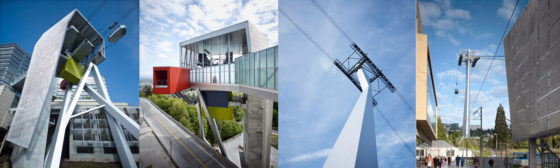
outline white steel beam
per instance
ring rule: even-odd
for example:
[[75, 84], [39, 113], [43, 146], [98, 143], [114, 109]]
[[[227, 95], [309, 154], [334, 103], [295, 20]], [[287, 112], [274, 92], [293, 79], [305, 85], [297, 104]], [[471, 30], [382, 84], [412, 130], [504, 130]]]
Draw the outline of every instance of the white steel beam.
[[[65, 107], [62, 108], [60, 114], [55, 131], [53, 135], [51, 143], [52, 148], [49, 153], [45, 167], [55, 168], [59, 167], [60, 163], [63, 144], [65, 133], [71, 116], [78, 102], [80, 95], [83, 90], [92, 68], [93, 63], [90, 63], [86, 71], [82, 77], [75, 92], [72, 97], [70, 103], [67, 108]], [[66, 100], [70, 97], [66, 94], [64, 106], [66, 106]], [[71, 86], [66, 88], [69, 90], [72, 90]]]
[[108, 112], [108, 114], [115, 118], [115, 120], [130, 132], [135, 138], [139, 139], [139, 125], [135, 121], [130, 118], [113, 104], [105, 99], [105, 98], [98, 93], [87, 86], [85, 86], [85, 91], [94, 99], [98, 102], [98, 103], [106, 105], [104, 109]]
[[[59, 114], [57, 121], [57, 126], [59, 125], [60, 125], [63, 115], [65, 108], [66, 110], [70, 103], [71, 93], [72, 95], [72, 89], [67, 89], [65, 92], [65, 96], [62, 105], [63, 105]], [[44, 167], [47, 167], [51, 165], [52, 159], [53, 157], [55, 140], [53, 139], [49, 145], [48, 147], [47, 154], [46, 154]], [[57, 135], [59, 130], [59, 128], [57, 127], [55, 129], [55, 133], [52, 135]], [[68, 84], [67, 83], [66, 88], [71, 88], [70, 84]]]
[[72, 118], [88, 113], [99, 109], [105, 107], [105, 105], [102, 105], [98, 106], [94, 108], [87, 110], [86, 110], [82, 112], [80, 112], [71, 116], [70, 118]]
[[195, 104], [197, 112], [197, 117], [199, 125], [199, 129], [200, 137], [205, 141], [206, 141], [205, 137], [204, 128], [203, 119], [201, 115], [199, 104], [200, 103], [197, 103]]
[[104, 97], [107, 101], [112, 103], [112, 102], [108, 93], [105, 83], [102, 78], [97, 66], [95, 65], [93, 65], [93, 71], [92, 71], [95, 82], [97, 88], [97, 92]]
[[110, 127], [111, 134], [113, 138], [115, 146], [116, 146], [120, 161], [123, 167], [128, 168], [136, 168], [137, 166], [134, 159], [129, 147], [128, 142], [125, 137], [122, 128], [117, 122], [114, 117], [110, 115], [106, 115], [109, 127]]
[[[114, 142], [117, 149], [117, 152], [119, 156], [120, 161], [123, 167], [130, 168], [136, 168], [137, 166], [131, 151], [130, 150], [127, 139], [126, 140], [124, 132], [122, 128], [116, 120], [111, 114], [107, 114], [109, 115], [105, 115], [109, 125]], [[105, 99], [108, 103], [112, 105], [112, 102], [109, 95], [104, 82], [98, 69], [94, 64], [93, 69], [93, 75], [98, 92], [99, 90], [99, 95]], [[134, 134], [133, 132], [139, 133], [139, 129], [133, 130], [128, 129], [128, 131]], [[118, 109], [119, 114], [124, 114]], [[86, 86], [86, 89], [93, 91]], [[107, 107], [104, 104], [100, 106]], [[106, 107], [105, 111], [109, 111]], [[125, 117], [128, 118], [128, 116]]]

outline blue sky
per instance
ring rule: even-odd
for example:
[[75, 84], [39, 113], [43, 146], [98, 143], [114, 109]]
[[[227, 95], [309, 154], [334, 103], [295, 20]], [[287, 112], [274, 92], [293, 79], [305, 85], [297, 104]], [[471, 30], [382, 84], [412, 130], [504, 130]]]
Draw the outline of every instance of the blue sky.
[[[92, 14], [103, 1], [12, 1], [2, 0], [0, 3], [0, 44], [9, 43], [17, 43], [31, 55], [36, 42], [45, 31], [73, 10], [77, 8], [86, 18]], [[127, 34], [114, 45], [106, 50], [107, 59], [103, 63], [99, 65], [100, 72], [105, 76], [112, 101], [117, 102], [125, 102], [131, 105], [138, 105], [138, 52], [139, 54], [138, 8], [118, 23], [128, 26]], [[138, 0], [122, 0], [120, 1], [108, 1], [89, 22], [102, 34], [115, 21], [123, 16], [132, 9], [138, 7]], [[107, 41], [105, 45], [111, 45]]]
[[[352, 83], [335, 67], [330, 59], [324, 55], [282, 15], [279, 18], [279, 70], [280, 76], [279, 101], [280, 105], [279, 130], [280, 136], [279, 167], [321, 167], [325, 161], [352, 109], [360, 93]], [[415, 41], [414, 26], [415, 3], [407, 0], [389, 1], [376, 0], [372, 1], [367, 0], [361, 1], [327, 0], [320, 4], [360, 47], [384, 73], [410, 103], [414, 106], [415, 93]], [[413, 149], [415, 145], [415, 113], [409, 110], [396, 94], [385, 91], [376, 97], [379, 111], [375, 110], [375, 122], [378, 151], [379, 167], [414, 167], [414, 153], [409, 152], [405, 145]], [[341, 60], [351, 54], [350, 43], [310, 1], [282, 0], [279, 7], [332, 56]], [[380, 116], [381, 111], [395, 128], [395, 133]], [[404, 138], [405, 143], [399, 139], [397, 134]]]
[[[485, 1], [477, 1], [471, 0], [463, 1], [437, 0], [419, 1], [424, 33], [428, 35], [429, 47], [432, 60], [432, 65], [439, 107], [439, 113], [444, 123], [458, 123], [462, 125], [464, 107], [465, 75], [465, 66], [457, 67], [459, 49], [479, 50], [475, 55], [490, 56], [494, 54], [506, 25], [515, 5], [515, 0]], [[503, 104], [506, 114], [506, 118], [510, 119], [509, 112], [509, 106], [504, 58], [494, 61], [485, 83], [476, 99], [477, 94], [491, 61], [490, 59], [481, 59], [471, 71], [471, 107], [472, 111], [479, 107], [483, 107], [483, 125], [485, 129], [494, 127], [496, 112], [498, 105]], [[529, 0], [520, 0], [518, 7], [510, 24], [510, 29], [517, 17], [523, 10]], [[498, 52], [498, 56], [504, 56], [502, 43]], [[457, 81], [457, 87], [460, 95], [454, 95], [455, 81]], [[479, 125], [481, 120], [472, 120], [472, 125]]]
[[140, 64], [140, 78], [152, 78], [152, 71], [154, 66], [179, 66], [179, 42], [184, 41], [215, 30], [247, 20], [253, 24], [262, 33], [269, 39], [269, 46], [277, 44], [278, 38], [278, 1], [274, 0], [222, 0], [218, 1], [206, 0], [142, 0], [140, 3]]

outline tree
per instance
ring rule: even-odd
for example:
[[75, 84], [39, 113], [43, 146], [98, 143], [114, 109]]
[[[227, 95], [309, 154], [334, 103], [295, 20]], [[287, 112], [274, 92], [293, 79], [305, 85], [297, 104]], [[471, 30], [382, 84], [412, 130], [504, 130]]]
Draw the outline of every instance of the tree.
[[508, 125], [507, 126], [505, 114], [502, 104], [501, 106], [501, 103], [497, 109], [497, 112], [495, 120], [495, 124], [494, 133], [498, 134], [497, 135], [497, 141], [503, 143], [507, 143], [510, 141], [510, 137]]
[[146, 97], [152, 95], [153, 91], [153, 89], [149, 86], [145, 86], [142, 88], [142, 92], [140, 94], [141, 97]]
[[233, 120], [218, 120], [218, 119], [216, 120], [219, 130], [220, 134], [223, 140], [229, 139], [230, 138], [242, 132], [243, 128], [242, 125]]
[[234, 115], [235, 120], [238, 122], [242, 121], [243, 117], [243, 109], [241, 107], [237, 106], [236, 105], [233, 109]]
[[456, 131], [452, 133], [453, 140], [453, 144], [457, 146], [458, 145], [458, 141], [461, 139], [462, 131]]
[[437, 117], [437, 139], [440, 140], [445, 140], [447, 139], [445, 130], [444, 125], [443, 125], [440, 117]]

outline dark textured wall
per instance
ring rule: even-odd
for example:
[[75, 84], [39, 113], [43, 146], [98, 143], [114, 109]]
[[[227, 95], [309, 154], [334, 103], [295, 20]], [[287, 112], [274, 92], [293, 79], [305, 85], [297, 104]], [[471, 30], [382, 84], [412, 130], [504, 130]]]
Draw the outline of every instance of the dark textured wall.
[[510, 107], [511, 125], [513, 136], [513, 141], [518, 142], [533, 138], [546, 136], [560, 132], [560, 38], [560, 0], [530, 0], [530, 1], [504, 40], [505, 57]]

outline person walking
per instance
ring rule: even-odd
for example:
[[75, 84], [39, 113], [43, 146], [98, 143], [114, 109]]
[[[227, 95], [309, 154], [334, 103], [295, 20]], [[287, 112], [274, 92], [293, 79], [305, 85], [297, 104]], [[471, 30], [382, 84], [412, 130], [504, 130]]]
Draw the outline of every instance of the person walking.
[[439, 156], [437, 156], [433, 159], [434, 167], [434, 168], [438, 168], [439, 166]]
[[459, 167], [460, 159], [459, 155], [458, 157], [457, 155], [455, 159], [456, 163], [456, 167]]
[[448, 156], [448, 166], [450, 166], [451, 162], [451, 156]]
[[465, 158], [463, 157], [461, 157], [461, 167], [464, 167]]
[[447, 157], [442, 157], [442, 165], [441, 163], [442, 167], [445, 166], [446, 158]]
[[428, 168], [432, 168], [433, 164], [433, 159], [429, 153], [427, 158], [426, 156], [426, 160], [427, 166]]
[[495, 163], [493, 158], [490, 158], [489, 162], [488, 162], [491, 168], [493, 168]]
[[479, 163], [478, 157], [474, 157], [473, 159], [473, 163], [475, 167], [476, 168], [478, 168], [478, 161]]

